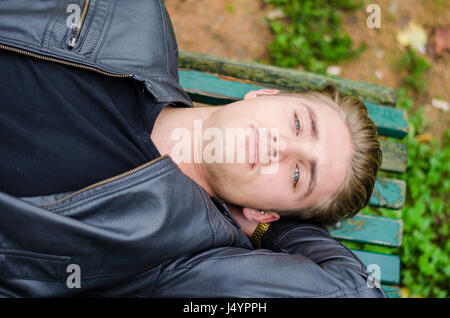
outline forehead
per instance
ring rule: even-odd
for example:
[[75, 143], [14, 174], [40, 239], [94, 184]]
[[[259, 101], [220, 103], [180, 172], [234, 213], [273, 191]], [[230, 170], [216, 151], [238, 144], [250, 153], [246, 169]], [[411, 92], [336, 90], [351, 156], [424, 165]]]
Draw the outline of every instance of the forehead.
[[299, 111], [307, 120], [303, 121], [307, 131], [311, 130], [310, 116], [314, 117], [316, 128], [318, 132], [318, 137], [316, 141], [308, 140], [303, 139], [301, 142], [310, 143], [310, 148], [306, 147], [303, 149], [309, 149], [309, 154], [316, 159], [317, 185], [315, 189], [306, 200], [310, 203], [315, 203], [335, 193], [343, 183], [349, 168], [352, 149], [352, 145], [350, 131], [341, 114], [330, 105], [318, 98], [306, 98], [300, 95], [292, 96], [278, 96], [278, 102], [285, 106], [291, 107]]

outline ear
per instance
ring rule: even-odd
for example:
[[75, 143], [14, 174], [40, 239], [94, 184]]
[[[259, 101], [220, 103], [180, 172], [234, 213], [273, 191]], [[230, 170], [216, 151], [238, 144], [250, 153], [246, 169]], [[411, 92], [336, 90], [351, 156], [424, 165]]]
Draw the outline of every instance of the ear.
[[267, 95], [271, 95], [278, 94], [279, 92], [279, 90], [273, 89], [261, 89], [259, 90], [254, 90], [250, 91], [245, 94], [244, 99], [250, 99], [258, 96]]
[[256, 209], [248, 208], [244, 207], [242, 210], [242, 215], [249, 220], [261, 223], [272, 222], [276, 221], [281, 217], [276, 212], [268, 211], [262, 211], [264, 212], [263, 214], [261, 210], [254, 210]]

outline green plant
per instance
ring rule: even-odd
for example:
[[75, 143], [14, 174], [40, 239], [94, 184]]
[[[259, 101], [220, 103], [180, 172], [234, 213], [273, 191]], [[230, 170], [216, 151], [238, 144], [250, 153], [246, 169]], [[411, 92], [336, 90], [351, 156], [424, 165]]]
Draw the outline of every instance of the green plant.
[[[408, 287], [412, 293], [426, 297], [449, 297], [450, 268], [449, 214], [450, 208], [450, 130], [445, 131], [442, 143], [438, 143], [435, 137], [430, 144], [419, 142], [415, 137], [424, 132], [426, 125], [422, 108], [409, 115], [409, 133], [406, 141], [408, 149], [408, 171], [403, 177], [407, 184], [407, 200], [403, 209], [404, 235], [401, 249], [402, 271], [402, 284]], [[397, 107], [409, 109], [413, 100], [407, 95], [407, 89], [401, 89]]]
[[428, 87], [426, 82], [423, 78], [423, 74], [430, 68], [430, 64], [423, 58], [418, 55], [413, 49], [407, 49], [399, 60], [396, 64], [396, 70], [405, 70], [406, 74], [403, 80], [403, 86], [414, 91], [414, 93], [419, 94], [427, 91]]
[[363, 2], [355, 0], [306, 0], [302, 1], [294, 0], [263, 0], [281, 9], [284, 13], [285, 17], [270, 21], [270, 26], [275, 35], [273, 42], [268, 47], [274, 64], [283, 67], [295, 67], [301, 64], [306, 70], [319, 73], [324, 73], [328, 64], [352, 58], [365, 49], [365, 45], [361, 45], [359, 49], [355, 50], [351, 38], [341, 30], [338, 9], [349, 10], [354, 10], [362, 6]]
[[450, 279], [450, 249], [449, 230], [450, 213], [450, 129], [444, 132], [443, 141], [439, 143], [434, 136], [431, 143], [420, 142], [417, 136], [423, 133], [430, 124], [425, 117], [423, 107], [415, 110], [413, 98], [427, 90], [427, 84], [423, 77], [424, 73], [430, 68], [429, 63], [412, 49], [407, 49], [397, 64], [397, 69], [406, 71], [403, 83], [403, 87], [399, 89], [397, 107], [407, 110], [409, 119], [409, 131], [406, 141], [408, 152], [408, 170], [402, 177], [407, 183], [406, 201], [402, 213], [404, 228], [403, 242], [400, 251], [402, 266], [401, 276], [402, 284], [410, 290], [413, 295], [419, 295], [425, 297], [448, 297], [450, 293], [449, 283]]
[[450, 129], [445, 130], [441, 143], [434, 137], [430, 143], [419, 142], [417, 136], [423, 134], [430, 124], [424, 115], [423, 107], [416, 110], [413, 97], [425, 91], [426, 83], [422, 76], [429, 67], [428, 63], [414, 51], [408, 50], [403, 55], [398, 64], [406, 73], [404, 84], [398, 91], [397, 107], [407, 110], [408, 114], [409, 131], [405, 141], [408, 152], [408, 165], [407, 172], [400, 177], [407, 183], [406, 201], [402, 210], [375, 209], [368, 207], [360, 211], [363, 213], [380, 215], [388, 217], [399, 217], [403, 219], [404, 228], [402, 246], [396, 249], [346, 242], [347, 247], [389, 254], [400, 254], [401, 262], [401, 285], [405, 287], [410, 291], [412, 296], [435, 297], [450, 297], [450, 242], [449, 238], [450, 227]]

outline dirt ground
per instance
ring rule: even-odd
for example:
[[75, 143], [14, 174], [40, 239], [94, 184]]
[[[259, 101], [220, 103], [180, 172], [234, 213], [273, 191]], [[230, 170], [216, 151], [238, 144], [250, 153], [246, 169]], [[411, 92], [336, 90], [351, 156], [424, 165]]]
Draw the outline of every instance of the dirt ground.
[[[270, 59], [267, 48], [273, 37], [266, 21], [266, 17], [273, 9], [261, 0], [164, 0], [173, 23], [178, 43], [179, 49], [237, 59], [252, 62], [264, 61], [268, 63]], [[441, 28], [450, 26], [450, 0], [378, 0], [374, 2], [367, 1], [363, 9], [350, 13], [341, 12], [343, 27], [351, 36], [356, 46], [364, 42], [368, 49], [355, 59], [339, 64], [342, 70], [339, 77], [397, 88], [401, 83], [402, 74], [395, 69], [395, 62], [401, 56], [402, 48], [395, 35], [412, 21], [422, 26], [430, 36], [434, 28]], [[443, 131], [450, 126], [450, 111], [446, 112], [431, 106], [432, 97], [450, 102], [450, 51], [438, 56], [432, 53], [433, 49], [427, 49], [426, 58], [432, 66], [425, 76], [430, 90], [418, 99], [416, 105], [425, 108], [427, 118], [433, 123], [428, 130], [439, 139]], [[366, 25], [366, 20], [369, 15], [365, 10], [367, 3], [377, 3], [381, 9], [381, 29], [369, 29]]]

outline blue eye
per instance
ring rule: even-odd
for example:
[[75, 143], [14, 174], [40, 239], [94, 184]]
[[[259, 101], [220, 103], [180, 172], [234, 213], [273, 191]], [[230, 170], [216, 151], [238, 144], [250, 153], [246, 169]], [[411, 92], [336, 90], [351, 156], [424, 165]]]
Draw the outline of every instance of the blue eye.
[[298, 135], [300, 130], [300, 123], [298, 119], [297, 115], [295, 115], [295, 121], [296, 135]]
[[294, 186], [295, 188], [299, 180], [299, 169], [297, 164], [296, 167], [294, 175]]

